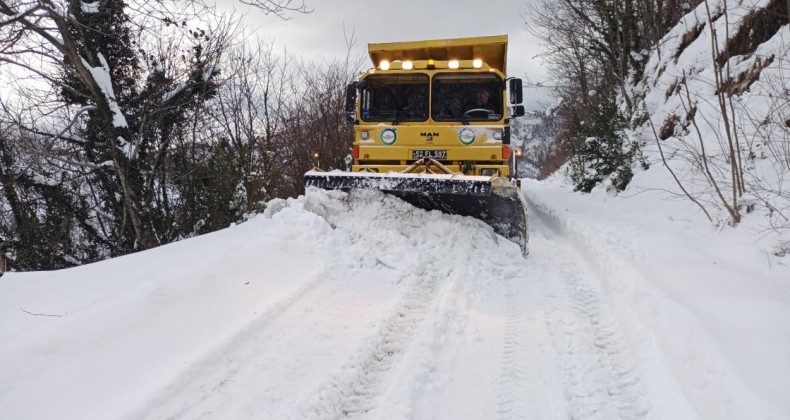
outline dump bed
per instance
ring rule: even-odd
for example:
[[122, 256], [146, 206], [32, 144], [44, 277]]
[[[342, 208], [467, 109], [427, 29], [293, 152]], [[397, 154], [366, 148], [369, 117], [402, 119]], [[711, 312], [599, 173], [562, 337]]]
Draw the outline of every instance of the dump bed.
[[506, 74], [507, 35], [461, 38], [419, 41], [369, 44], [368, 48], [370, 57], [375, 66], [383, 60], [388, 60], [389, 62], [409, 60], [413, 61], [422, 60], [466, 60], [481, 59], [491, 67]]

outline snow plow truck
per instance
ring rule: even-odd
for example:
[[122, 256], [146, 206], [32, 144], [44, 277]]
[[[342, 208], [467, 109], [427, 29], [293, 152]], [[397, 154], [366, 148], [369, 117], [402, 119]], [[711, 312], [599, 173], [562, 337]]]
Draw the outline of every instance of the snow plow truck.
[[419, 208], [478, 218], [491, 226], [495, 232], [519, 245], [525, 257], [528, 251], [527, 211], [519, 181], [514, 176], [515, 159], [510, 146], [510, 119], [524, 115], [521, 79], [506, 77], [507, 35], [481, 37], [371, 44], [367, 50], [374, 66], [347, 87], [346, 94], [346, 114], [348, 122], [354, 124], [353, 161], [351, 172], [311, 170], [305, 174], [305, 186], [326, 189], [377, 189], [396, 196]]

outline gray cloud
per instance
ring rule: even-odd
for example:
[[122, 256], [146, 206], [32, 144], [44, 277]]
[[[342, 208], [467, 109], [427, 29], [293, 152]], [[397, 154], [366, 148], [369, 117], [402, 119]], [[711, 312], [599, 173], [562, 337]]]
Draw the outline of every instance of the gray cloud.
[[[234, 7], [243, 15], [247, 26], [255, 30], [257, 35], [264, 38], [275, 38], [276, 45], [287, 47], [290, 52], [308, 59], [332, 59], [345, 57], [346, 45], [344, 30], [349, 34], [353, 31], [357, 42], [351, 54], [366, 54], [367, 43], [389, 42], [507, 34], [509, 38], [508, 72], [511, 76], [526, 77], [535, 82], [546, 80], [547, 74], [540, 59], [535, 57], [540, 51], [538, 40], [526, 31], [522, 16], [528, 11], [525, 0], [456, 0], [449, 2], [422, 0], [391, 1], [387, 0], [306, 0], [314, 12], [307, 15], [293, 14], [291, 20], [285, 21], [249, 8], [234, 0], [217, 0], [222, 8]], [[546, 93], [531, 89], [526, 92], [527, 105], [529, 109], [539, 108], [538, 102], [547, 103]]]

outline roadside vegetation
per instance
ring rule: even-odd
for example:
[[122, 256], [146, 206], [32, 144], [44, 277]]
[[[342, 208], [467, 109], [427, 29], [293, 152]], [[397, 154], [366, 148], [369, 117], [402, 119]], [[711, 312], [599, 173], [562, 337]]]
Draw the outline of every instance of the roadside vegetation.
[[[134, 0], [90, 3], [74, 0], [65, 3], [46, 0], [1, 0], [0, 5], [0, 78], [5, 86], [0, 105], [0, 249], [7, 255], [9, 267], [16, 270], [56, 269], [122, 255], [223, 228], [263, 209], [264, 203], [272, 198], [294, 196], [302, 191], [302, 174], [317, 164], [343, 168], [351, 137], [343, 116], [343, 89], [359, 65], [347, 58], [313, 64], [295, 56], [276, 53], [273, 43], [248, 35], [236, 16], [220, 14], [211, 3], [194, 0]], [[251, 2], [275, 20], [312, 12], [304, 3], [263, 0]]]
[[552, 79], [543, 83], [552, 86], [558, 102], [545, 113], [554, 132], [541, 162], [535, 163], [539, 177], [546, 178], [561, 169], [579, 191], [589, 192], [600, 186], [614, 194], [627, 189], [635, 173], [652, 167], [665, 171], [668, 183], [638, 184], [629, 194], [655, 189], [693, 202], [703, 216], [716, 226], [738, 226], [749, 213], [759, 214], [759, 221], [749, 225], [765, 234], [778, 234], [777, 254], [787, 254], [790, 225], [790, 198], [786, 186], [790, 178], [790, 123], [787, 118], [790, 93], [787, 76], [790, 39], [788, 1], [773, 0], [752, 4], [727, 0], [628, 0], [624, 1], [564, 0], [542, 2], [525, 16], [529, 29], [545, 43], [544, 60], [549, 64]]

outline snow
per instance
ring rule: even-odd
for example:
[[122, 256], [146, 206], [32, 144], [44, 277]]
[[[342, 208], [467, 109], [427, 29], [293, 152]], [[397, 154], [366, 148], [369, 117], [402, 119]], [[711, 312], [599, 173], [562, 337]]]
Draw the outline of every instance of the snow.
[[637, 336], [642, 334], [646, 351], [660, 355], [687, 392], [688, 398], [702, 418], [785, 418], [790, 411], [790, 407], [783, 393], [790, 370], [790, 328], [781, 321], [790, 319], [790, 273], [787, 260], [768, 253], [747, 230], [731, 230], [720, 232], [697, 222], [698, 214], [684, 201], [667, 201], [666, 195], [658, 191], [641, 192], [637, 196], [613, 198], [600, 189], [594, 195], [601, 203], [590, 200], [582, 207], [578, 197], [541, 185], [534, 185], [527, 196], [529, 200], [570, 234], [576, 243], [593, 245], [586, 251], [598, 270], [609, 278], [603, 283], [609, 290], [620, 319], [630, 320]]
[[104, 95], [108, 103], [110, 109], [113, 113], [113, 126], [121, 128], [128, 127], [128, 124], [117, 102], [112, 83], [109, 65], [102, 54], [98, 52], [97, 56], [101, 65], [98, 67], [93, 67], [84, 60], [83, 65], [90, 71], [94, 79]]
[[37, 184], [49, 186], [54, 186], [60, 184], [55, 180], [40, 174], [34, 174], [32, 178], [32, 181]]
[[[479, 220], [419, 210], [378, 191], [326, 191], [311, 189], [302, 197], [268, 202], [266, 213], [221, 231], [108, 261], [60, 271], [4, 274], [0, 283], [0, 418], [26, 419], [201, 418], [327, 419], [346, 418], [385, 419], [790, 419], [790, 257], [774, 250], [788, 235], [767, 227], [771, 217], [760, 210], [745, 214], [738, 227], [729, 226], [726, 213], [709, 197], [691, 158], [696, 138], [678, 131], [663, 144], [670, 164], [713, 215], [713, 224], [681, 194], [659, 159], [649, 132], [644, 152], [652, 168], [637, 171], [627, 190], [617, 195], [602, 185], [589, 194], [571, 193], [558, 176], [547, 182], [523, 180], [524, 197], [530, 206], [530, 257], [523, 259], [518, 246], [498, 236]], [[666, 93], [679, 79], [688, 74], [686, 89], [707, 99], [713, 94], [709, 25], [678, 55], [683, 35], [708, 18], [703, 3], [689, 14], [660, 44], [661, 53], [638, 53], [648, 59], [646, 76], [637, 89], [656, 128], [673, 114], [685, 117], [684, 95]], [[784, 110], [765, 101], [781, 83], [789, 28], [785, 26], [750, 57], [733, 56], [725, 70], [735, 75], [753, 68], [759, 58], [778, 57], [735, 103], [753, 114], [737, 124], [756, 152], [746, 202], [760, 202], [755, 178], [768, 188], [790, 181], [788, 169], [771, 165], [768, 139], [782, 139], [781, 126], [753, 124], [767, 119], [780, 122]], [[712, 160], [722, 158], [716, 100], [698, 102], [697, 116]], [[715, 21], [717, 33], [735, 33], [742, 15], [767, 1], [728, 5], [732, 19]], [[125, 127], [105, 66], [91, 69], [116, 114], [115, 126]], [[488, 182], [488, 177], [386, 174], [394, 179]], [[771, 195], [766, 200], [782, 212], [790, 208], [786, 198]], [[132, 157], [132, 144], [119, 137], [118, 144]], [[45, 184], [53, 182], [40, 174], [33, 181]], [[312, 174], [342, 178], [342, 172]]]
[[18, 419], [153, 418], [225, 418], [318, 419], [346, 417], [393, 419], [585, 418], [782, 419], [790, 416], [790, 405], [782, 391], [790, 388], [790, 270], [787, 259], [762, 252], [747, 230], [716, 231], [693, 222], [693, 210], [683, 201], [666, 201], [657, 191], [616, 198], [599, 189], [589, 196], [565, 191], [561, 186], [524, 180], [524, 189], [531, 208], [529, 259], [523, 260], [518, 246], [498, 236], [479, 220], [419, 210], [379, 191], [311, 191], [296, 199], [270, 201], [265, 214], [221, 231], [120, 258], [62, 271], [6, 274], [0, 281], [0, 418]]
[[174, 97], [179, 94], [188, 86], [186, 81], [181, 81], [171, 90], [167, 92], [164, 93], [162, 99], [163, 103], [168, 101]]
[[[757, 238], [764, 233], [769, 241], [761, 240], [763, 249], [780, 249], [790, 244], [787, 214], [790, 209], [790, 197], [783, 192], [783, 185], [790, 181], [790, 166], [788, 160], [790, 133], [785, 126], [787, 79], [783, 74], [790, 55], [786, 41], [790, 35], [790, 28], [785, 24], [752, 51], [741, 55], [733, 55], [721, 69], [724, 81], [736, 81], [736, 94], [731, 99], [725, 94], [731, 137], [728, 137], [716, 91], [716, 73], [711, 51], [714, 28], [719, 49], [723, 52], [727, 34], [732, 38], [744, 24], [743, 17], [766, 7], [769, 1], [726, 2], [727, 18], [718, 18], [709, 24], [707, 4], [714, 16], [726, 8], [723, 0], [702, 3], [684, 17], [659, 43], [659, 51], [652, 51], [644, 76], [632, 93], [632, 97], [644, 97], [644, 106], [638, 118], [648, 115], [652, 124], [644, 124], [632, 138], [644, 145], [642, 149], [651, 167], [648, 171], [636, 174], [630, 186], [633, 192], [663, 190], [670, 196], [680, 197], [684, 194], [669, 174], [657, 150], [659, 141], [653, 133], [666, 127], [668, 138], [660, 141], [668, 165], [684, 186], [707, 210], [717, 226], [731, 225], [734, 219], [724, 204], [732, 206], [732, 194], [725, 194], [720, 198], [714, 194], [715, 187], [730, 193], [733, 183], [729, 144], [734, 143], [733, 152], [742, 164], [744, 193], [737, 199], [744, 229], [752, 231]], [[699, 35], [692, 43], [687, 43], [698, 31]], [[749, 86], [737, 80], [753, 81]], [[675, 125], [664, 124], [674, 119]]]
[[91, 3], [81, 2], [81, 9], [83, 13], [90, 14], [99, 13], [100, 1], [96, 1]]
[[[36, 5], [31, 7], [26, 10], [18, 12], [12, 15], [5, 16], [4, 19], [0, 20], [0, 26], [4, 26], [12, 22], [16, 21], [29, 15], [36, 11], [40, 6]], [[13, 9], [9, 9], [9, 11], [13, 12]]]

